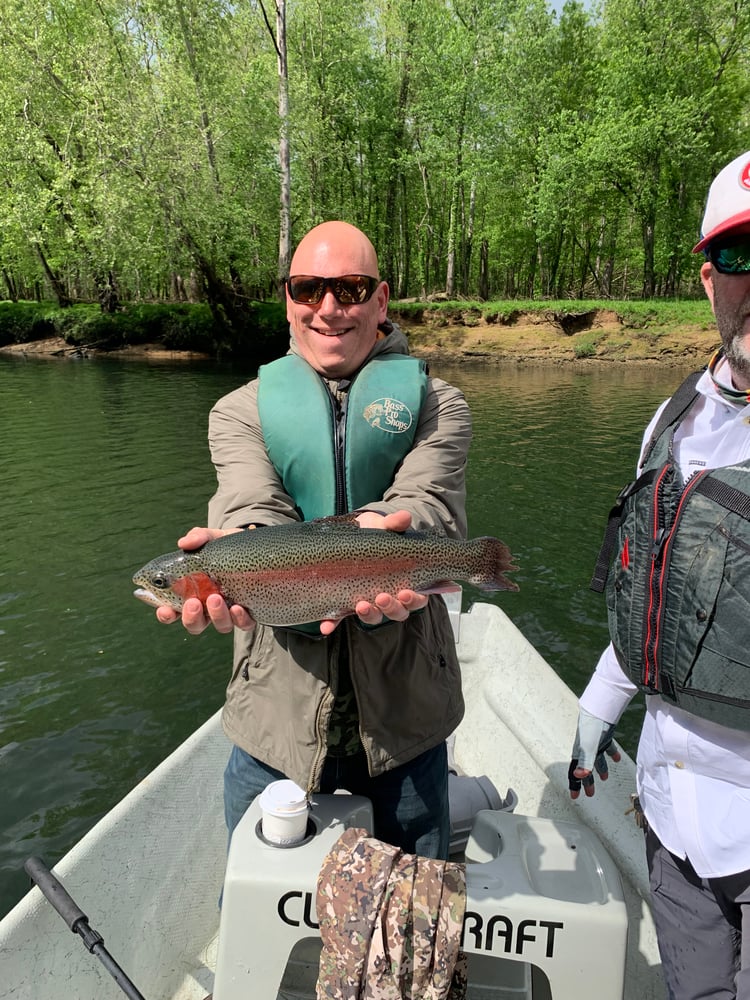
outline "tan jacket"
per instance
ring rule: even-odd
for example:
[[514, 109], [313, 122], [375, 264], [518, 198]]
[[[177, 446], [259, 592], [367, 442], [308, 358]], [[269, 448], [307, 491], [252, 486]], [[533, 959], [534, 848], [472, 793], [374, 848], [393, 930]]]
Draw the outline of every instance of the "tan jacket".
[[[309, 790], [316, 790], [325, 757], [327, 730], [336, 690], [340, 642], [348, 642], [351, 677], [357, 699], [361, 738], [373, 776], [406, 762], [441, 742], [456, 728], [463, 715], [460, 673], [448, 616], [442, 599], [433, 595], [425, 611], [412, 614], [406, 622], [365, 629], [355, 618], [346, 619], [330, 637], [310, 637], [284, 629], [259, 626], [251, 633], [236, 631], [234, 663], [223, 713], [225, 734], [236, 744]], [[373, 498], [366, 508], [385, 514], [401, 509], [409, 509], [415, 530], [437, 530], [454, 537], [466, 537], [465, 468], [471, 436], [470, 414], [462, 392], [440, 380], [430, 378], [412, 449], [401, 464], [385, 496]], [[285, 523], [297, 519], [292, 499], [287, 495], [265, 451], [257, 407], [257, 378], [219, 400], [209, 416], [209, 443], [219, 486], [209, 505], [209, 526], [221, 528]], [[375, 344], [371, 356], [390, 351], [407, 354], [405, 335], [389, 325], [390, 335]], [[301, 418], [300, 433], [310, 432]]]

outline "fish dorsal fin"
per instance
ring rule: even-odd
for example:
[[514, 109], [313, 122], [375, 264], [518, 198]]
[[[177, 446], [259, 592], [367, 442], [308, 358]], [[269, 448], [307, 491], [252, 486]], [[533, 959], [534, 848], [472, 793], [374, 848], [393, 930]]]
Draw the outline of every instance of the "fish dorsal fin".
[[[363, 529], [357, 520], [357, 512], [351, 512], [343, 515], [332, 515], [327, 517], [314, 519], [303, 523], [303, 526], [315, 531], [324, 530], [328, 528], [335, 528], [338, 532], [342, 529], [369, 530], [374, 529]], [[436, 527], [432, 527], [422, 530], [410, 528], [398, 533], [406, 538], [412, 537], [419, 538], [432, 538], [440, 540], [445, 538], [445, 533]]]
[[335, 528], [339, 530], [343, 528], [348, 528], [360, 530], [359, 522], [356, 519], [356, 513], [349, 513], [342, 515], [335, 515], [323, 518], [313, 519], [305, 523], [305, 526], [318, 530], [329, 528]]

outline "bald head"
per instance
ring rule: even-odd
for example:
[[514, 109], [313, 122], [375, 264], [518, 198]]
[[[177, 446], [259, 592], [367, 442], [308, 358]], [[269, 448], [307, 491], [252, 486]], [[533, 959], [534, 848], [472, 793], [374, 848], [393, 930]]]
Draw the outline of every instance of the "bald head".
[[291, 275], [304, 275], [339, 276], [347, 274], [361, 274], [378, 277], [377, 255], [371, 242], [363, 232], [351, 224], [340, 221], [329, 221], [316, 226], [306, 234], [300, 242], [292, 258], [290, 269]]
[[[348, 378], [365, 363], [379, 336], [379, 325], [386, 321], [389, 292], [387, 282], [379, 281], [370, 296], [364, 301], [339, 301], [334, 293], [336, 287], [329, 281], [324, 282], [322, 296], [317, 302], [294, 301], [287, 286], [287, 313], [295, 345], [299, 353], [316, 371], [329, 378]], [[377, 257], [373, 245], [361, 230], [345, 222], [331, 221], [315, 227], [301, 241], [292, 259], [290, 277], [342, 278], [348, 275], [362, 275], [378, 279]]]

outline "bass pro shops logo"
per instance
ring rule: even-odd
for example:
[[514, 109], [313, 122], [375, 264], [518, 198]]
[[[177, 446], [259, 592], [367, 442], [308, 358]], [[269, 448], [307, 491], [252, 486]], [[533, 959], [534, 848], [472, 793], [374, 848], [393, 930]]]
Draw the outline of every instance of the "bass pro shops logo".
[[388, 397], [384, 397], [372, 402], [364, 409], [363, 416], [370, 426], [387, 432], [396, 434], [405, 432], [411, 427], [413, 420], [412, 414], [408, 407], [402, 402]]

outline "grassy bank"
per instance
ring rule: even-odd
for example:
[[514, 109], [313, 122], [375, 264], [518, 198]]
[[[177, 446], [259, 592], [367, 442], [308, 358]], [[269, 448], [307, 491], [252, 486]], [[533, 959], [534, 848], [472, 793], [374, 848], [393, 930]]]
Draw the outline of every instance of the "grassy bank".
[[262, 360], [282, 354], [288, 343], [288, 331], [282, 306], [279, 302], [254, 303], [248, 314], [245, 329], [229, 331], [220, 325], [208, 305], [184, 303], [136, 303], [127, 305], [113, 314], [106, 314], [95, 304], [79, 304], [63, 309], [51, 303], [1, 301], [0, 306], [0, 348], [16, 345], [29, 345], [42, 340], [59, 339], [70, 347], [89, 351], [112, 352], [153, 343], [169, 351], [187, 351], [213, 357], [234, 356]]
[[[504, 301], [484, 303], [463, 301], [393, 301], [389, 313], [407, 332], [413, 353], [447, 356], [458, 359], [486, 358], [537, 361], [660, 359], [700, 358], [710, 351], [717, 338], [709, 303], [704, 300], [600, 301]], [[142, 345], [154, 345], [165, 350], [261, 362], [284, 353], [288, 344], [288, 330], [283, 303], [272, 301], [253, 304], [244, 328], [226, 333], [206, 304], [130, 304], [113, 315], [103, 314], [96, 304], [80, 304], [63, 310], [50, 303], [0, 302], [0, 349], [34, 349], [33, 343], [47, 342], [93, 353], [132, 351]]]
[[404, 317], [419, 320], [429, 316], [449, 318], [457, 314], [475, 314], [477, 318], [489, 323], [507, 324], [516, 321], [519, 315], [531, 313], [565, 316], [586, 313], [593, 311], [614, 313], [619, 317], [624, 326], [637, 329], [645, 329], [652, 326], [677, 328], [681, 326], [711, 325], [713, 321], [710, 305], [705, 298], [688, 300], [553, 300], [507, 300], [482, 303], [456, 300], [421, 302], [412, 299], [392, 302], [392, 310]]
[[456, 302], [427, 303], [407, 302], [393, 304], [391, 313], [408, 332], [412, 351], [427, 356], [464, 360], [544, 362], [562, 363], [572, 361], [665, 361], [676, 364], [702, 362], [713, 350], [718, 339], [709, 303], [705, 300], [636, 301], [507, 301], [481, 304]]

